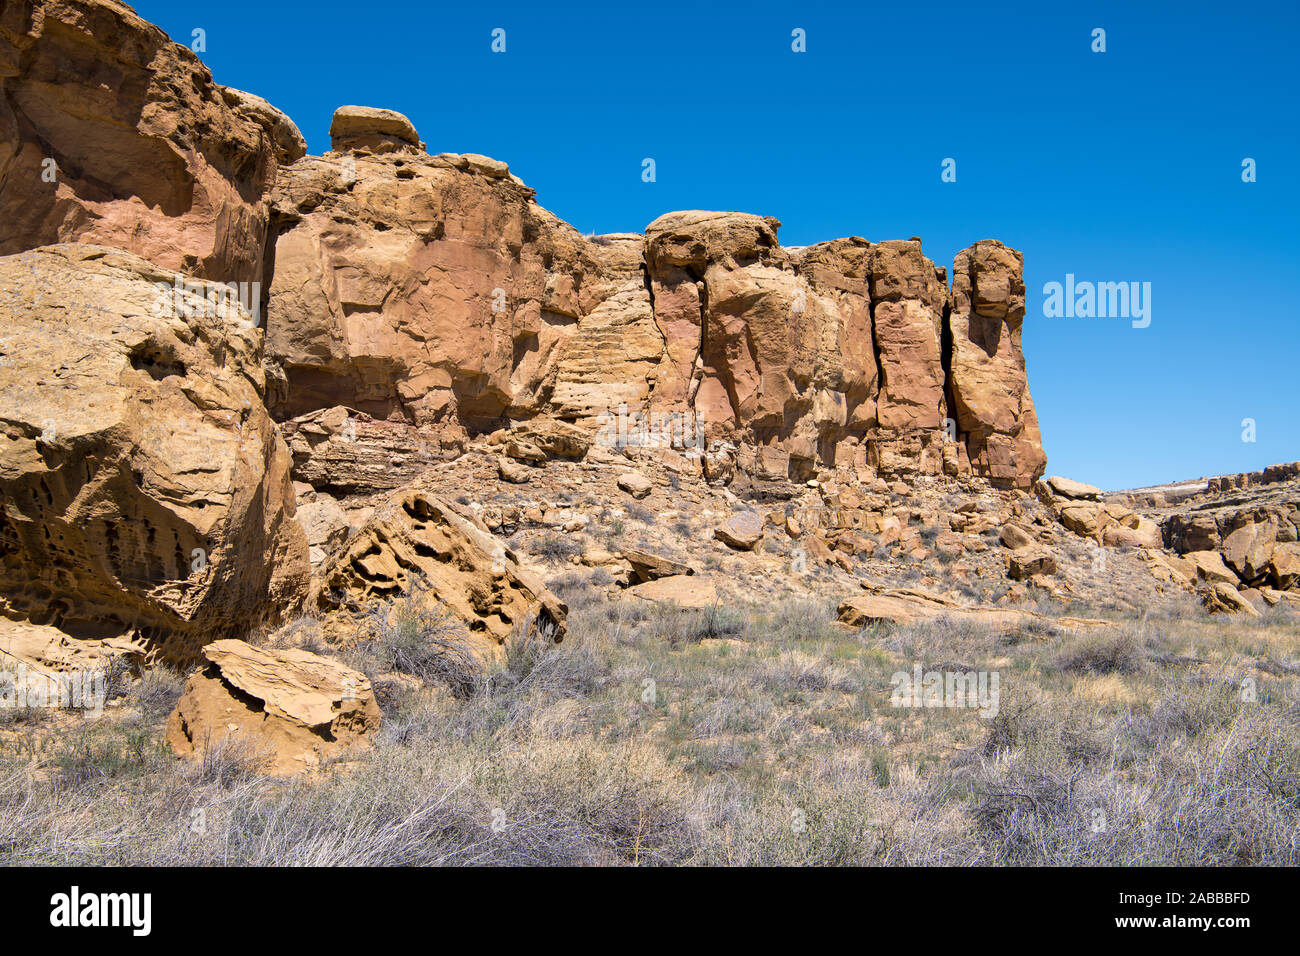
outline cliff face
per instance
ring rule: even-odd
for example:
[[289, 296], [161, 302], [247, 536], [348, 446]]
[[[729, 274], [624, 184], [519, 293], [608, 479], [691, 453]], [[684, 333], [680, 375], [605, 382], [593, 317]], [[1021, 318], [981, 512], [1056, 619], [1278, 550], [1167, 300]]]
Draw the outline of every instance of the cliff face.
[[196, 55], [114, 0], [6, 0], [0, 7], [0, 223], [0, 256], [61, 242], [99, 243], [139, 254], [157, 265], [221, 282], [255, 282], [261, 279], [268, 213], [267, 195], [276, 178], [277, 165], [299, 158], [306, 149], [294, 124], [262, 99], [217, 85]]
[[781, 247], [773, 218], [732, 212], [669, 212], [638, 234], [586, 238], [542, 207], [503, 163], [476, 155], [428, 155], [410, 121], [391, 111], [345, 106], [334, 118], [331, 153], [308, 158], [296, 126], [263, 99], [219, 86], [196, 56], [113, 0], [14, 0], [0, 18], [0, 254], [68, 241], [107, 244], [202, 279], [263, 283], [274, 415], [288, 419], [342, 404], [381, 418], [470, 435], [538, 415], [591, 425], [604, 414], [661, 413], [686, 420], [689, 434], [735, 446], [738, 459], [796, 478], [839, 465], [882, 474], [976, 474], [1002, 486], [1029, 487], [1046, 466], [1019, 342], [1025, 307], [1021, 255], [992, 240], [981, 241], [957, 256], [952, 287], [915, 241], [834, 240], [795, 250]]
[[916, 240], [873, 243], [855, 237], [792, 250], [779, 245], [776, 219], [742, 213], [690, 211], [662, 215], [641, 234], [585, 237], [541, 207], [504, 164], [479, 156], [427, 155], [416, 145], [365, 146], [380, 136], [352, 121], [358, 140], [341, 140], [325, 157], [307, 157], [282, 170], [272, 199], [273, 265], [268, 312], [268, 352], [283, 376], [275, 413], [292, 417], [343, 404], [382, 418], [473, 434], [538, 415], [588, 425], [619, 412], [686, 423], [686, 433], [751, 451], [771, 476], [810, 477], [819, 468], [845, 467], [882, 474], [977, 474], [1001, 486], [1029, 487], [1046, 466], [1019, 343], [1025, 296], [1020, 254], [988, 239], [958, 254], [953, 290]]
[[856, 237], [784, 249], [775, 219], [738, 212], [671, 212], [636, 234], [585, 236], [543, 208], [503, 162], [472, 154], [430, 155], [407, 118], [388, 110], [343, 106], [333, 118], [331, 152], [309, 157], [294, 123], [263, 99], [218, 85], [194, 54], [114, 0], [7, 0], [0, 20], [0, 331], [0, 377], [9, 383], [0, 429], [0, 613], [102, 639], [131, 631], [177, 661], [193, 657], [206, 640], [268, 621], [306, 597], [307, 554], [288, 475], [355, 491], [406, 485], [429, 458], [457, 455], [473, 437], [526, 421], [538, 442], [585, 450], [601, 429], [656, 432], [651, 440], [705, 451], [701, 474], [710, 482], [973, 474], [1001, 487], [1029, 487], [1045, 467], [1019, 339], [1025, 302], [1021, 254], [986, 239], [957, 255], [952, 286], [915, 240], [872, 243]]

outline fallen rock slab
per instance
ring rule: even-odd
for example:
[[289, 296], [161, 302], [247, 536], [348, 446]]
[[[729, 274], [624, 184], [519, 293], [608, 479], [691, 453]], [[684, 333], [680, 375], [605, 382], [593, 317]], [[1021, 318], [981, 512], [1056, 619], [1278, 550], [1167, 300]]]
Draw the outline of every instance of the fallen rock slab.
[[1277, 588], [1284, 591], [1300, 586], [1300, 545], [1293, 543], [1285, 543], [1277, 546], [1273, 553], [1268, 566], [1269, 577]]
[[1244, 614], [1251, 617], [1259, 616], [1258, 610], [1232, 585], [1220, 582], [1215, 582], [1208, 585], [1202, 593], [1202, 604], [1210, 614], [1221, 613]]
[[1068, 499], [1079, 500], [1099, 500], [1103, 490], [1095, 486], [1060, 476], [1048, 476], [1042, 480], [1055, 495]]
[[635, 473], [626, 473], [617, 478], [617, 487], [637, 499], [643, 499], [648, 496], [653, 488], [653, 482], [641, 474]]
[[1005, 547], [1014, 550], [1031, 546], [1037, 543], [1036, 537], [1019, 525], [1012, 523], [1007, 523], [1001, 530], [999, 537], [1000, 543]]
[[662, 604], [672, 604], [682, 608], [694, 609], [711, 607], [718, 602], [718, 594], [715, 584], [708, 577], [692, 575], [675, 575], [657, 579], [628, 588], [625, 593], [643, 599]]
[[1007, 558], [1008, 574], [1011, 579], [1019, 581], [1028, 579], [1041, 575], [1050, 575], [1055, 573], [1057, 569], [1056, 557], [1049, 549], [1036, 545], [1031, 545], [1012, 552]]
[[529, 467], [511, 458], [503, 457], [497, 460], [497, 468], [499, 477], [503, 480], [515, 484], [525, 484], [531, 480], [532, 473]]
[[754, 551], [763, 538], [763, 521], [757, 513], [746, 511], [739, 511], [732, 514], [719, 526], [715, 529], [715, 537], [732, 548], [743, 551]]
[[887, 622], [905, 626], [934, 618], [947, 617], [999, 627], [1016, 627], [1031, 621], [1042, 621], [1048, 624], [1069, 629], [1084, 629], [1111, 626], [1106, 621], [1068, 617], [1052, 617], [1025, 610], [962, 605], [948, 598], [918, 589], [895, 589], [887, 591], [857, 595], [841, 603], [839, 607], [839, 622], [855, 627], [864, 627], [875, 622]]
[[624, 557], [631, 566], [633, 573], [639, 581], [644, 582], [675, 575], [693, 575], [695, 572], [693, 568], [679, 561], [641, 549], [632, 549], [624, 551]]
[[300, 649], [267, 650], [231, 638], [210, 643], [202, 650], [207, 666], [191, 675], [166, 728], [167, 739], [174, 752], [181, 757], [198, 758], [215, 746], [237, 742], [263, 771], [278, 775], [300, 773], [367, 743], [379, 726], [382, 717], [368, 678], [336, 661]]

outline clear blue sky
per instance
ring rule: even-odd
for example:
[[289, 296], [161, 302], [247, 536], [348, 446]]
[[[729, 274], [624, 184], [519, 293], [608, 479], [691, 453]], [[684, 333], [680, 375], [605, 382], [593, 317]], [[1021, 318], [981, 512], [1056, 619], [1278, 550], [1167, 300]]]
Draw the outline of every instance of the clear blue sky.
[[[195, 26], [207, 30], [206, 61], [218, 81], [265, 96], [295, 119], [315, 154], [327, 150], [331, 112], [343, 103], [393, 108], [409, 115], [432, 152], [480, 152], [503, 160], [538, 192], [539, 202], [584, 232], [638, 231], [664, 211], [690, 208], [733, 209], [777, 216], [787, 246], [856, 234], [875, 240], [921, 236], [928, 256], [950, 269], [954, 252], [980, 238], [995, 237], [1025, 252], [1029, 309], [1023, 338], [1051, 472], [1118, 488], [1261, 467], [1299, 458], [1297, 295], [1300, 291], [1299, 79], [1300, 3], [1284, 2], [959, 3], [937, 0], [910, 4], [725, 2], [444, 4], [435, 1], [139, 0], [135, 9], [187, 45]], [[1151, 282], [1152, 325], [1135, 330], [1127, 319], [1044, 318], [1042, 285], [1068, 273], [1081, 280]], [[939, 181], [945, 157], [957, 159], [957, 183]], [[491, 53], [491, 30], [506, 29], [506, 54]], [[1258, 182], [1241, 182], [1241, 161], [1256, 159]], [[791, 52], [791, 30], [806, 30], [807, 53]], [[1106, 53], [1091, 52], [1093, 28], [1106, 29]], [[640, 180], [644, 157], [656, 159], [657, 182]], [[1257, 442], [1242, 442], [1244, 418], [1256, 420]]]

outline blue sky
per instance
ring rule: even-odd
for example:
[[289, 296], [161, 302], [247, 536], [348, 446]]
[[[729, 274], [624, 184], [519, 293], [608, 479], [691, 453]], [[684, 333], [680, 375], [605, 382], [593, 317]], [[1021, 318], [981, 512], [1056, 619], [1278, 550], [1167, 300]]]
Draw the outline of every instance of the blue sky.
[[[479, 152], [507, 161], [547, 207], [584, 232], [638, 231], [665, 211], [690, 208], [733, 209], [777, 216], [787, 246], [856, 234], [874, 240], [922, 236], [927, 254], [942, 266], [973, 240], [995, 237], [1025, 253], [1028, 308], [1023, 341], [1051, 472], [1117, 488], [1244, 470], [1300, 458], [1296, 394], [1300, 183], [1297, 179], [1300, 3], [1203, 3], [974, 4], [932, 0], [919, 4], [718, 2], [594, 3], [285, 2], [137, 0], [136, 10], [187, 45], [196, 26], [207, 31], [204, 58], [218, 81], [263, 95], [295, 119], [315, 154], [327, 150], [331, 112], [343, 103], [393, 108], [409, 115], [432, 152]], [[1127, 319], [1045, 318], [1043, 285], [1069, 273], [1079, 280], [1151, 282], [1152, 324], [1135, 330]], [[491, 30], [506, 29], [506, 53], [491, 53]], [[941, 183], [941, 162], [957, 160], [957, 182]], [[1257, 183], [1242, 183], [1241, 162], [1256, 159]], [[1093, 28], [1106, 29], [1106, 53], [1091, 52]], [[790, 50], [794, 28], [806, 30], [807, 53]], [[645, 157], [656, 159], [657, 182], [640, 179]], [[1256, 442], [1241, 441], [1245, 418], [1256, 421]]]

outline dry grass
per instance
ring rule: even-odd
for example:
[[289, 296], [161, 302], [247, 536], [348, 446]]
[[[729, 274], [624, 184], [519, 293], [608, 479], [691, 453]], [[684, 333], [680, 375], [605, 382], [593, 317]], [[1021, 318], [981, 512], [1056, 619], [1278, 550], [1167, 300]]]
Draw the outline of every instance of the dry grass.
[[[299, 864], [827, 864], [1300, 865], [1300, 621], [1278, 613], [1256, 622], [1206, 617], [1190, 602], [1140, 618], [1116, 618], [1113, 631], [1083, 635], [1050, 625], [1005, 632], [942, 621], [853, 632], [832, 623], [831, 608], [818, 602], [684, 612], [605, 598], [604, 591], [577, 577], [570, 585], [570, 634], [559, 647], [525, 636], [494, 671], [461, 685], [444, 673], [447, 633], [432, 619], [391, 617], [352, 652], [377, 674], [398, 670], [411, 688], [387, 701], [384, 728], [368, 754], [305, 779], [275, 780], [257, 775], [257, 754], [223, 750], [199, 765], [176, 761], [159, 745], [164, 706], [179, 688], [176, 675], [153, 677], [102, 720], [55, 728], [49, 715], [15, 715], [0, 731], [0, 863]], [[918, 664], [928, 670], [997, 672], [1002, 683], [997, 715], [987, 720], [971, 709], [891, 707], [891, 677]], [[13, 746], [22, 734], [55, 740], [45, 749]]]

